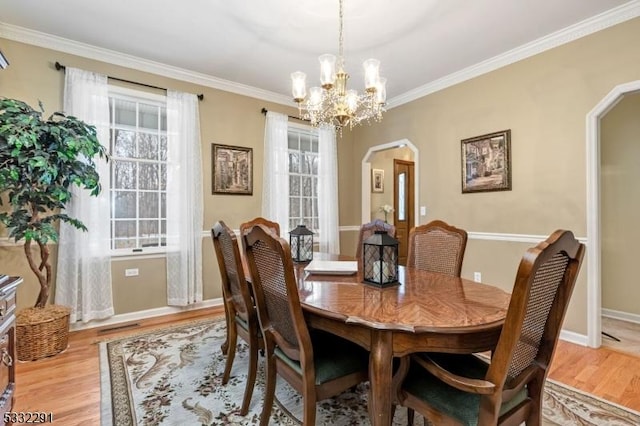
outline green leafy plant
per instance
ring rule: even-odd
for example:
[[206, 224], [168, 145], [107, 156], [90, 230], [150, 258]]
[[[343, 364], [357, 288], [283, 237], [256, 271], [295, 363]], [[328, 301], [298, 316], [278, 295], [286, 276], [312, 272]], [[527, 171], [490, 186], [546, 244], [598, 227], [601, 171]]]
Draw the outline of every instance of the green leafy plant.
[[[40, 112], [20, 100], [0, 98], [0, 196], [0, 204], [7, 200], [11, 208], [0, 213], [0, 222], [5, 225], [11, 238], [18, 242], [24, 239], [24, 251], [30, 267], [37, 277], [41, 288], [34, 307], [44, 307], [49, 297], [52, 275], [49, 249], [47, 245], [49, 241], [58, 242], [57, 226], [59, 221], [65, 222], [80, 230], [87, 231], [86, 226], [79, 220], [66, 215], [63, 211], [72, 198], [71, 186], [75, 185], [89, 190], [91, 195], [98, 195], [101, 188], [94, 158], [108, 158], [106, 150], [98, 141], [95, 128], [74, 117], [58, 112], [53, 113], [47, 120], [43, 119], [44, 107], [39, 103]], [[39, 247], [40, 260], [36, 259], [34, 241]]]

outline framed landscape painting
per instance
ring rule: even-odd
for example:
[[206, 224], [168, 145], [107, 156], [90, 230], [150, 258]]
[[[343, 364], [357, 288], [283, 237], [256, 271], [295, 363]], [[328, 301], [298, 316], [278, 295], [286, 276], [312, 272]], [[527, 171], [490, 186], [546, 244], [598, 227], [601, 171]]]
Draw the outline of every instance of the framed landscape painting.
[[511, 174], [510, 129], [462, 140], [462, 193], [512, 190]]
[[213, 165], [212, 180], [212, 194], [225, 194], [252, 195], [253, 185], [253, 179], [252, 148], [216, 144], [212, 144], [212, 161]]

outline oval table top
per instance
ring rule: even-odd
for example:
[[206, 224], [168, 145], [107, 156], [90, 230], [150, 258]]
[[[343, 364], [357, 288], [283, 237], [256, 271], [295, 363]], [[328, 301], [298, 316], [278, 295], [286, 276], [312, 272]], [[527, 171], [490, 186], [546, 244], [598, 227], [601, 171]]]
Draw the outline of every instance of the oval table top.
[[497, 327], [504, 322], [511, 294], [493, 286], [447, 275], [399, 266], [399, 285], [384, 288], [380, 288], [363, 283], [362, 272], [348, 276], [336, 276], [303, 274], [298, 281], [300, 300], [306, 310], [331, 318], [364, 325], [374, 328], [419, 333], [429, 332], [448, 333], [458, 333]]

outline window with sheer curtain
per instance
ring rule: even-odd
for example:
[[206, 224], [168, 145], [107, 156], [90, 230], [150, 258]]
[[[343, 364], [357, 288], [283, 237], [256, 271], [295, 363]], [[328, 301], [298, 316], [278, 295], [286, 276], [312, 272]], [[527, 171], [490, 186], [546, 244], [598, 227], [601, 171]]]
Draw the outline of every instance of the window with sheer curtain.
[[289, 126], [288, 131], [289, 183], [289, 229], [293, 229], [301, 223], [311, 229], [319, 233], [318, 206], [318, 130]]
[[112, 90], [109, 97], [110, 120], [111, 184], [110, 192], [112, 204], [111, 215], [111, 248], [114, 253], [148, 252], [166, 245], [167, 124], [166, 102], [160, 97], [147, 96], [143, 97], [126, 94], [120, 91]]
[[262, 216], [279, 224], [284, 235], [300, 224], [304, 224], [315, 232], [319, 251], [340, 254], [338, 210], [338, 190], [337, 149], [335, 131], [330, 125], [317, 128], [289, 123], [287, 115], [269, 111], [266, 116], [264, 150]]

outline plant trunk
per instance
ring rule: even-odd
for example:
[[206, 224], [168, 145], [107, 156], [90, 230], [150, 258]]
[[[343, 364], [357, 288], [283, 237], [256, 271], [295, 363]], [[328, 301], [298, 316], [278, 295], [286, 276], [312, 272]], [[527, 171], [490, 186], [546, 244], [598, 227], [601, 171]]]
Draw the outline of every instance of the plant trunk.
[[38, 297], [34, 306], [40, 308], [44, 307], [48, 301], [51, 281], [51, 266], [48, 260], [49, 258], [49, 250], [45, 244], [38, 242], [40, 250], [40, 258], [41, 260], [40, 265], [37, 265], [34, 259], [31, 244], [31, 240], [26, 240], [24, 246], [24, 251], [31, 269], [38, 279], [41, 288]]

